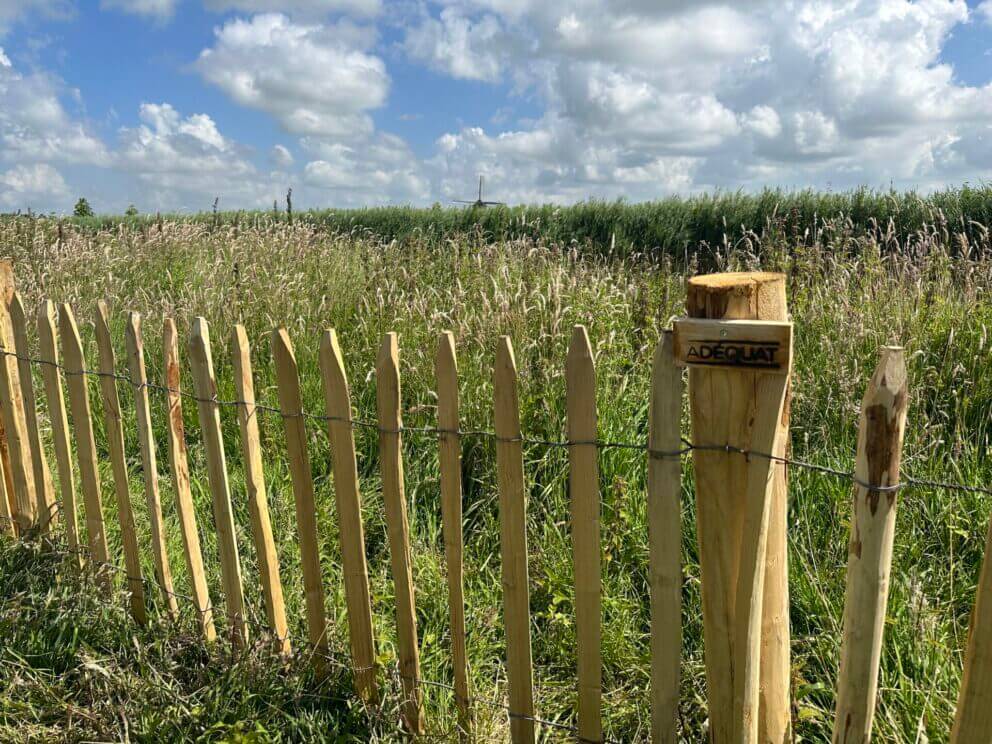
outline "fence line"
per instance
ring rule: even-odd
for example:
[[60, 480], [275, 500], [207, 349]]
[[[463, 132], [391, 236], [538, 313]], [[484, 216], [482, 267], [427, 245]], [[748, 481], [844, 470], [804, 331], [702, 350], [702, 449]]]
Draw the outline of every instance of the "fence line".
[[[419, 736], [425, 729], [422, 686], [436, 686], [454, 693], [461, 733], [471, 726], [469, 701], [506, 710], [514, 744], [535, 741], [534, 723], [568, 731], [582, 742], [605, 742], [601, 722], [598, 452], [614, 448], [648, 455], [652, 639], [652, 737], [657, 741], [675, 740], [680, 648], [672, 648], [679, 628], [663, 628], [659, 593], [671, 588], [670, 602], [680, 601], [680, 551], [665, 549], [670, 523], [679, 526], [680, 459], [693, 452], [743, 457], [745, 472], [754, 458], [766, 461], [763, 472], [778, 464], [821, 473], [853, 483], [871, 501], [910, 487], [992, 495], [992, 488], [898, 475], [900, 440], [894, 443], [895, 465], [886, 479], [864, 466], [860, 449], [855, 473], [788, 457], [777, 445], [768, 451], [739, 444], [698, 442], [680, 436], [681, 382], [670, 337], [660, 345], [652, 384], [653, 398], [647, 441], [609, 441], [597, 437], [594, 367], [585, 328], [575, 328], [566, 369], [567, 437], [561, 440], [525, 437], [520, 428], [516, 367], [510, 340], [503, 336], [496, 350], [493, 430], [459, 427], [453, 343], [450, 350], [447, 410], [435, 426], [404, 426], [400, 404], [398, 347], [395, 334], [386, 334], [376, 367], [377, 422], [354, 417], [335, 336], [326, 336], [320, 351], [327, 414], [303, 411], [299, 374], [288, 333], [279, 328], [271, 334], [279, 405], [266, 405], [255, 401], [247, 343], [234, 345], [237, 400], [219, 399], [206, 320], [195, 319], [189, 349], [195, 393], [179, 388], [175, 326], [166, 321], [166, 377], [163, 385], [146, 379], [135, 316], [127, 329], [129, 375], [117, 371], [106, 305], [100, 301], [95, 315], [99, 370], [87, 369], [71, 308], [62, 306], [61, 327], [68, 362], [59, 364], [54, 342], [39, 358], [26, 353], [22, 306], [14, 318], [0, 310], [0, 404], [14, 451], [14, 514], [0, 518], [21, 527], [22, 538], [47, 529], [61, 505], [48, 506], [43, 454], [30, 448], [34, 432], [23, 410], [35, 397], [24, 393], [32, 365], [65, 373], [69, 389], [90, 544], [63, 551], [126, 577], [132, 616], [145, 623], [145, 586], [162, 590], [170, 613], [180, 598], [195, 606], [205, 639], [213, 637], [212, 613], [192, 511], [182, 423], [174, 421], [181, 399], [196, 401], [205, 448], [230, 639], [236, 649], [247, 646], [249, 625], [274, 638], [285, 653], [290, 651], [284, 611], [280, 623], [281, 583], [267, 513], [267, 509], [255, 415], [259, 411], [282, 419], [290, 463], [306, 595], [308, 642], [296, 651], [312, 659], [320, 676], [330, 664], [352, 672], [362, 703], [376, 709], [374, 641], [357, 478], [353, 432], [357, 428], [377, 432], [397, 619], [398, 659], [390, 675], [402, 690], [400, 708], [405, 729]], [[402, 457], [403, 433], [437, 435], [441, 454], [443, 527], [449, 572], [458, 573], [448, 590], [453, 634], [464, 642], [464, 600], [461, 594], [461, 538], [459, 462], [461, 438], [474, 437], [495, 442], [506, 637], [508, 705], [469, 694], [464, 645], [452, 640], [454, 686], [421, 677]], [[578, 637], [578, 726], [545, 720], [535, 715], [530, 623], [525, 483], [521, 450], [526, 445], [568, 449]], [[118, 384], [127, 383], [136, 392], [139, 443], [149, 509], [157, 506], [156, 468], [147, 390], [165, 394], [170, 414], [169, 445], [187, 560], [195, 597], [175, 593], [161, 539], [161, 518], [152, 513], [155, 582], [142, 575], [129, 492]], [[311, 467], [307, 447], [306, 421], [329, 425], [335, 479], [342, 538], [352, 664], [334, 662], [329, 651]], [[246, 605], [219, 414], [221, 405], [237, 408], [246, 458], [252, 457], [254, 495], [249, 495], [256, 549], [274, 561], [275, 571], [261, 578], [268, 623], [260, 622]], [[102, 520], [100, 486], [86, 376], [99, 379], [126, 564], [123, 568], [110, 564]], [[746, 561], [754, 586], [743, 612], [751, 617], [740, 659], [755, 674], [764, 538], [754, 534]], [[746, 693], [736, 689], [730, 727], [751, 741], [736, 719], [753, 720]], [[884, 621], [885, 595], [871, 587], [859, 602], [874, 605]], [[869, 678], [870, 695], [858, 723], [870, 731], [875, 691]], [[875, 648], [864, 664], [865, 675], [878, 674]], [[882, 545], [878, 571], [885, 575], [889, 559]], [[750, 522], [760, 523], [760, 502], [754, 502]], [[749, 494], [759, 496], [761, 479], [751, 482]], [[882, 645], [879, 625], [873, 645]], [[859, 442], [865, 432], [864, 407]]]

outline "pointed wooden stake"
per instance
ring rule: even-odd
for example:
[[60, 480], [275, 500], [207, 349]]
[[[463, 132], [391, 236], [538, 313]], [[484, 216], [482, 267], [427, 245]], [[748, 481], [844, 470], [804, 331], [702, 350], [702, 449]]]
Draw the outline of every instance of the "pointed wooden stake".
[[902, 445], [908, 406], [908, 383], [903, 348], [883, 346], [877, 367], [864, 396], [859, 427], [855, 476], [858, 482], [855, 487], [844, 616], [844, 628], [838, 684], [837, 705], [833, 736], [833, 744], [865, 744], [870, 740], [875, 706], [893, 547], [897, 497], [896, 491], [879, 490], [899, 483]]

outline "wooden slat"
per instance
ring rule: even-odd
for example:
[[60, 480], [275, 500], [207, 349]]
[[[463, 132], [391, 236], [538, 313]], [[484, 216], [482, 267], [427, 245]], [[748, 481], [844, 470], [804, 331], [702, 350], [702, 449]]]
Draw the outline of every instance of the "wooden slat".
[[657, 453], [677, 453], [682, 447], [680, 430], [683, 390], [682, 373], [675, 363], [672, 332], [666, 331], [659, 342], [653, 360], [649, 422], [647, 482], [651, 619], [651, 740], [656, 744], [675, 744], [679, 741], [677, 728], [682, 637], [681, 626], [682, 574], [681, 553], [681, 460], [679, 455], [662, 455]]
[[198, 316], [193, 323], [189, 345], [191, 363], [200, 424], [207, 457], [209, 482], [220, 557], [230, 639], [235, 648], [244, 646], [248, 639], [240, 561], [221, 426], [208, 324], [204, 318]]
[[31, 458], [36, 500], [35, 509], [39, 527], [42, 534], [48, 534], [58, 521], [54, 487], [40, 432], [37, 411], [37, 404], [33, 380], [30, 345], [28, 341], [26, 313], [19, 293], [15, 292], [9, 304], [9, 310], [15, 345], [18, 354], [17, 367], [24, 409], [26, 429]]
[[383, 496], [390, 549], [391, 569], [395, 588], [399, 666], [403, 691], [402, 714], [407, 730], [416, 735], [424, 732], [423, 694], [420, 684], [420, 667], [414, 589], [402, 456], [402, 430], [400, 375], [397, 337], [395, 333], [386, 333], [383, 339], [376, 366], [376, 390], [379, 430], [379, 443]]
[[[13, 470], [10, 457], [9, 444], [6, 430], [5, 417], [0, 414], [0, 469], [3, 482], [1, 491], [5, 494], [5, 504], [0, 506], [0, 513], [4, 513], [14, 521], [8, 523], [12, 528], [15, 535], [19, 533], [18, 524], [18, 508], [16, 491], [13, 479]], [[11, 261], [4, 259], [0, 259], [0, 299], [6, 307], [12, 298], [15, 289], [13, 271]]]
[[[37, 523], [38, 517], [33, 464], [19, 374], [13, 328], [7, 302], [0, 301], [0, 346], [6, 353], [0, 359], [0, 404], [7, 442], [11, 477], [14, 497], [11, 501], [15, 509], [14, 517], [21, 532], [30, 528]], [[6, 266], [9, 272], [9, 264], [0, 263], [0, 269]]]
[[178, 335], [173, 319], [165, 318], [163, 330], [163, 385], [166, 389], [168, 448], [169, 462], [187, 565], [198, 624], [205, 640], [210, 643], [216, 639], [216, 632], [213, 620], [213, 610], [207, 585], [190, 484], [182, 408], [180, 362], [178, 348]]
[[263, 467], [249, 343], [245, 328], [240, 324], [235, 326], [231, 340], [231, 350], [234, 380], [238, 399], [243, 402], [237, 406], [238, 419], [240, 428], [247, 497], [263, 595], [268, 623], [276, 637], [281, 652], [287, 654], [291, 651], [278, 558], [270, 521]]
[[[59, 484], [60, 507], [70, 550], [77, 551], [79, 547], [78, 520], [74, 477], [67, 414], [62, 385], [62, 375], [58, 366], [59, 362], [55, 306], [50, 300], [46, 300], [38, 307], [37, 328], [39, 339], [39, 359], [43, 362], [39, 367], [45, 390], [52, 430]], [[77, 553], [75, 561], [82, 567], [82, 553]]]
[[990, 522], [986, 540], [984, 557], [972, 612], [963, 672], [951, 737], [951, 744], [988, 744], [992, 730], [992, 522]]
[[358, 478], [354, 435], [350, 422], [351, 417], [350, 392], [342, 355], [334, 330], [327, 330], [323, 335], [320, 350], [320, 359], [332, 456], [335, 492], [348, 616], [350, 645], [356, 688], [363, 699], [374, 702], [377, 698], [375, 643]]
[[14, 516], [16, 512], [16, 507], [11, 498], [13, 494], [8, 493], [6, 474], [3, 467], [3, 459], [0, 457], [0, 535], [16, 537], [18, 533], [17, 526], [17, 522]]
[[586, 329], [580, 325], [574, 327], [566, 362], [566, 400], [569, 447], [569, 491], [571, 498], [571, 524], [573, 549], [577, 651], [578, 717], [578, 736], [582, 741], [602, 742], [601, 701], [602, 693], [601, 670], [601, 620], [600, 499], [597, 436], [596, 385], [594, 358]]
[[517, 384], [517, 369], [510, 338], [505, 336], [500, 338], [497, 347], [494, 378], [494, 408], [499, 496], [502, 575], [507, 651], [507, 669], [510, 713], [514, 715], [510, 723], [513, 744], [532, 744], [535, 739], [534, 723], [525, 717], [534, 717], [532, 656], [530, 635], [528, 561], [526, 526], [527, 495], [525, 490]]
[[861, 744], [870, 741], [877, 694], [877, 683], [888, 595], [896, 516], [897, 495], [895, 491], [882, 492], [862, 485], [884, 487], [900, 483], [901, 454], [908, 406], [908, 382], [903, 348], [882, 347], [877, 368], [868, 385], [862, 402], [855, 469], [855, 485], [844, 614], [844, 631], [838, 677], [837, 704], [833, 736], [834, 744]]
[[[72, 415], [73, 434], [76, 445], [81, 489], [83, 497], [89, 549], [91, 558], [103, 564], [110, 563], [102, 507], [101, 486], [88, 390], [88, 377], [82, 373], [87, 367], [76, 322], [70, 306], [66, 303], [60, 307], [59, 323], [66, 373], [66, 382]], [[100, 579], [106, 588], [110, 588], [109, 573], [103, 572]]]
[[446, 331], [440, 337], [435, 362], [438, 402], [439, 453], [442, 516], [447, 574], [447, 583], [455, 694], [462, 737], [467, 738], [471, 728], [471, 712], [469, 696], [464, 595], [463, 559], [461, 449], [458, 378], [454, 334]]
[[318, 675], [325, 674], [328, 645], [323, 582], [319, 554], [319, 544], [313, 482], [309, 457], [305, 422], [301, 414], [303, 410], [298, 369], [291, 341], [286, 330], [280, 328], [271, 332], [271, 345], [277, 380], [278, 394], [281, 409], [293, 487], [304, 584], [308, 639], [314, 651], [313, 662]]
[[107, 305], [102, 300], [97, 303], [94, 319], [99, 361], [99, 381], [104, 411], [104, 418], [119, 518], [132, 617], [140, 624], [147, 621], [140, 555], [131, 500], [124, 442], [122, 415], [117, 388], [115, 355], [112, 344]]
[[125, 330], [126, 351], [131, 382], [133, 386], [146, 499], [149, 513], [153, 559], [157, 583], [162, 590], [169, 614], [173, 617], [177, 617], [178, 607], [168, 554], [158, 481], [158, 469], [146, 376], [140, 314], [131, 311]]

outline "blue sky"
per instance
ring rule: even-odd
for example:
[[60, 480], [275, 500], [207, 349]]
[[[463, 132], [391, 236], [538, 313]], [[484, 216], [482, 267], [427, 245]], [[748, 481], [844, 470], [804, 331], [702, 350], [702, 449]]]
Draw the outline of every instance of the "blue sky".
[[292, 186], [298, 207], [425, 204], [473, 195], [478, 174], [486, 174], [488, 196], [512, 202], [572, 202], [592, 198], [640, 200], [717, 189], [889, 187], [927, 190], [988, 179], [992, 160], [992, 0], [818, 0], [714, 2], [710, 0], [564, 0], [558, 3], [514, 0], [0, 0], [0, 210], [68, 211], [83, 194], [102, 212], [121, 211], [133, 202], [141, 211], [209, 209], [215, 197], [224, 208], [268, 207]]

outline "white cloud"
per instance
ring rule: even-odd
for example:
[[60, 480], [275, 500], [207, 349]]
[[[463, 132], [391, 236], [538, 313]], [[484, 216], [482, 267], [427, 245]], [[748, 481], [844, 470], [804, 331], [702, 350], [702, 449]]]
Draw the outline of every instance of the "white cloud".
[[0, 0], [0, 39], [4, 36], [14, 24], [26, 18], [37, 16], [49, 19], [64, 20], [69, 18], [75, 13], [75, 7], [72, 0]]
[[404, 41], [405, 50], [412, 58], [457, 78], [490, 81], [497, 81], [500, 77], [503, 59], [511, 53], [515, 38], [504, 32], [499, 20], [494, 15], [484, 15], [475, 21], [470, 20], [456, 8], [446, 8], [441, 11], [439, 19], [427, 18], [418, 26], [409, 30]]
[[270, 159], [278, 168], [288, 168], [294, 163], [294, 157], [288, 148], [280, 144], [273, 145], [270, 155]]
[[992, 26], [992, 0], [984, 0], [977, 6], [976, 10], [980, 18], [984, 20], [986, 24]]
[[[0, 172], [0, 204], [12, 208], [28, 208], [43, 209], [54, 199], [59, 199], [66, 196], [68, 189], [62, 176], [55, 168], [46, 164], [34, 164], [32, 165], [18, 165], [5, 172]], [[41, 203], [32, 204], [32, 200], [37, 200]]]
[[369, 30], [346, 23], [326, 26], [297, 24], [280, 14], [262, 14], [249, 20], [235, 19], [216, 30], [216, 44], [201, 53], [195, 67], [207, 81], [219, 87], [239, 104], [262, 110], [274, 116], [289, 133], [342, 138], [368, 136], [374, 127], [367, 112], [382, 105], [388, 95], [389, 81], [384, 61], [365, 50], [375, 38]]
[[234, 10], [250, 13], [279, 12], [298, 18], [313, 20], [319, 20], [331, 14], [345, 14], [363, 17], [377, 16], [382, 10], [381, 0], [206, 0], [205, 4], [208, 9], [215, 12]]
[[106, 10], [112, 9], [131, 14], [151, 17], [161, 21], [170, 18], [174, 12], [178, 0], [101, 0], [100, 5], [101, 9]]

